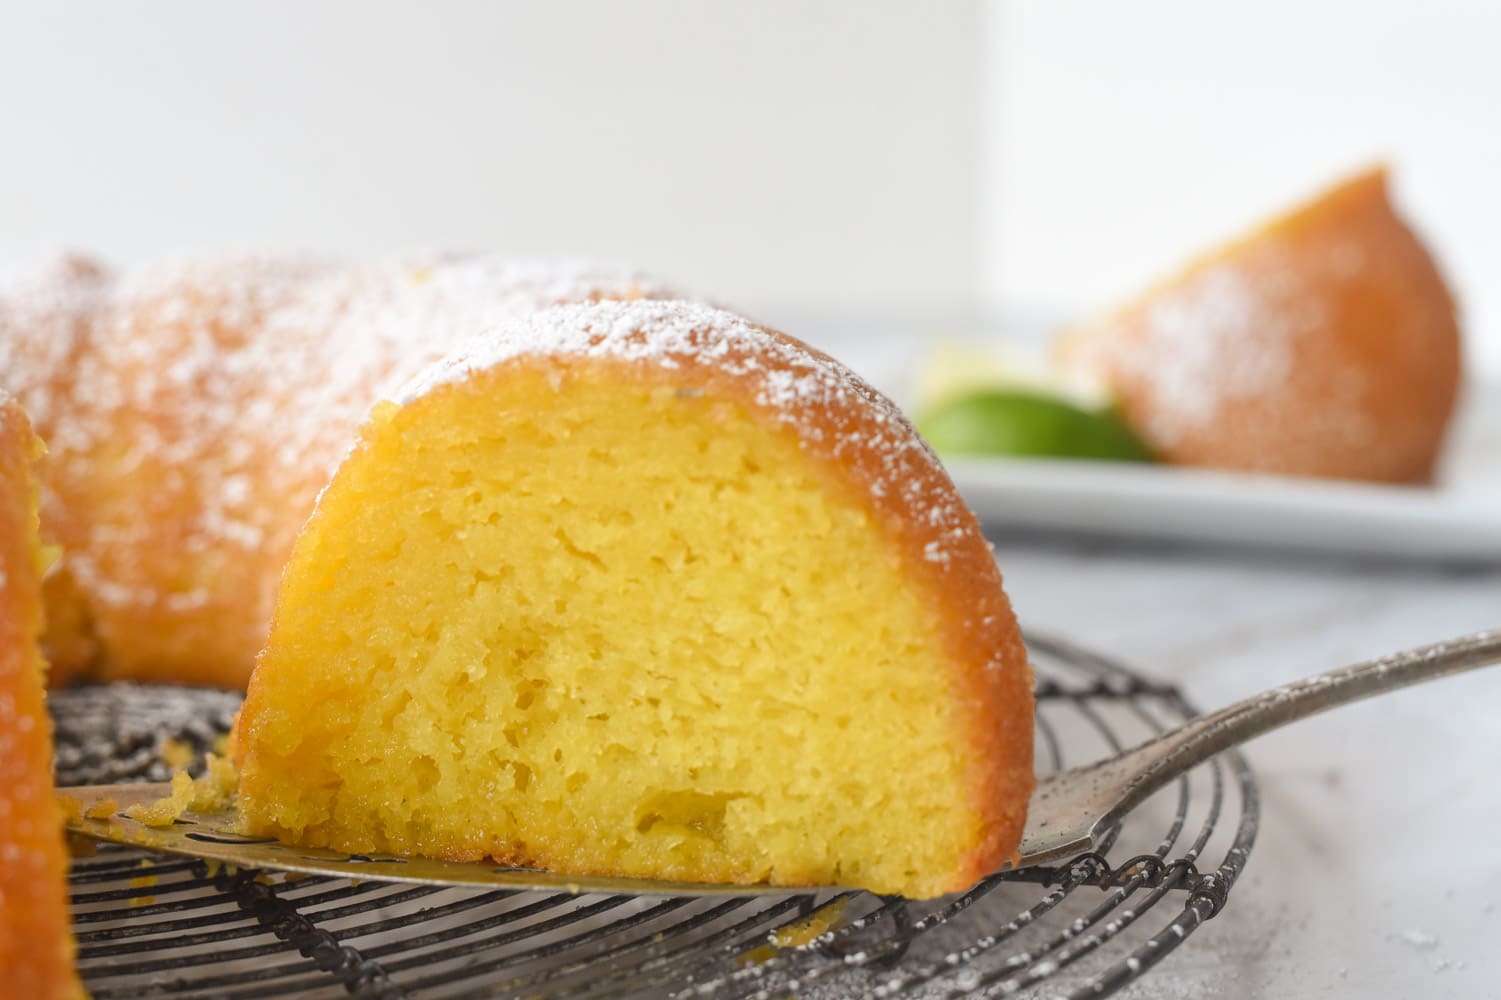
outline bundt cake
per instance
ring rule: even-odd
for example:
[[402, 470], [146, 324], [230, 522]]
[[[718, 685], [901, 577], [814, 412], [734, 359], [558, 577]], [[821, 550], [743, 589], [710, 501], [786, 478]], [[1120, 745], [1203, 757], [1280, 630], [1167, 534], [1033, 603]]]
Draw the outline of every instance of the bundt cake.
[[[99, 264], [78, 256], [64, 256], [31, 270], [10, 276], [0, 286], [0, 390], [14, 395], [30, 418], [35, 433], [50, 445], [38, 469], [46, 541], [69, 553], [84, 553], [90, 536], [87, 497], [95, 480], [94, 449], [88, 445], [108, 427], [103, 405], [95, 405], [94, 393], [79, 382], [92, 381], [94, 332], [112, 279]], [[98, 652], [85, 621], [86, 607], [72, 571], [72, 557], [53, 563], [43, 582], [47, 630], [44, 637], [51, 684], [65, 683], [78, 668], [95, 660]]]
[[7, 387], [37, 416], [38, 429], [51, 450], [42, 466], [44, 535], [65, 553], [48, 580], [49, 652], [57, 682], [86, 672], [97, 676], [244, 686], [264, 637], [277, 578], [315, 498], [373, 404], [472, 332], [553, 304], [662, 294], [659, 284], [625, 268], [571, 262], [533, 263], [455, 256], [345, 266], [288, 258], [197, 259], [150, 266], [116, 277], [92, 262], [71, 257], [0, 287], [0, 368]]
[[246, 831], [306, 845], [540, 866], [560, 872], [779, 885], [839, 884], [922, 898], [965, 888], [1015, 855], [1033, 782], [1031, 677], [1024, 648], [989, 547], [937, 461], [893, 405], [838, 364], [791, 338], [701, 304], [643, 301], [560, 307], [500, 327], [375, 409], [298, 537], [234, 738]]
[[1204, 257], [1112, 315], [1060, 339], [1060, 357], [1067, 369], [1108, 383], [1124, 416], [1160, 458], [1178, 464], [1291, 475], [1359, 479], [1405, 484], [1432, 478], [1461, 380], [1461, 345], [1454, 304], [1430, 255], [1389, 204], [1385, 170], [1375, 169], [1341, 184], [1291, 213]]
[[38, 488], [31, 468], [42, 447], [21, 407], [11, 397], [0, 397], [0, 996], [44, 1000], [83, 996], [74, 971], [66, 879], [67, 862], [60, 811], [53, 790], [51, 725], [43, 699], [43, 662], [37, 645], [43, 622], [41, 579], [44, 558], [38, 530]]

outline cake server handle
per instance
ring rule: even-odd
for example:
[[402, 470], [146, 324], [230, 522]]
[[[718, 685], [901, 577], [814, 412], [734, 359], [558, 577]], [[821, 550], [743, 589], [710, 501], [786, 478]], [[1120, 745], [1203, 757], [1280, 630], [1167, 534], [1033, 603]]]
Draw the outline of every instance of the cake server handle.
[[1091, 849], [1101, 835], [1158, 789], [1219, 752], [1306, 717], [1371, 696], [1501, 662], [1501, 627], [1386, 655], [1276, 687], [1196, 719], [1115, 757], [1041, 778], [1032, 798], [1018, 865], [1029, 865], [1066, 859]]

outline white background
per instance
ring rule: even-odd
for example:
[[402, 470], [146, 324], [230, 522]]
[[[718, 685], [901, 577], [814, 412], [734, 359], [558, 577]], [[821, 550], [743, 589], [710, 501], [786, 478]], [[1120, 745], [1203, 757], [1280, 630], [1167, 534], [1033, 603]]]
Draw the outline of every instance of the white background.
[[96, 248], [122, 260], [220, 246], [297, 247], [364, 253], [411, 247], [492, 249], [510, 254], [577, 254], [628, 259], [730, 302], [746, 305], [877, 305], [969, 297], [976, 281], [977, 12], [972, 4], [777, 0], [715, 4], [653, 0], [528, 3], [267, 0], [233, 5], [183, 0], [55, 2], [5, 0], [0, 13], [0, 263], [25, 258], [57, 243]]
[[1501, 134], [1496, 122], [1501, 86], [1501, 8], [1483, 2], [1199, 4], [1186, 0], [1012, 2], [576, 0], [554, 3], [358, 1], [205, 4], [188, 0], [9, 0], [0, 6], [0, 267], [71, 245], [127, 262], [181, 250], [296, 247], [362, 254], [419, 246], [626, 258], [772, 320], [834, 315], [926, 335], [952, 329], [945, 317], [1021, 310], [1065, 319], [1125, 295], [1195, 251], [1374, 157], [1393, 162], [1401, 206], [1439, 251], [1468, 316], [1473, 356], [1501, 372]]
[[1194, 3], [1190, 0], [1138, 0], [1116, 4], [1053, 0], [987, 6], [980, 242], [985, 291], [992, 299], [1013, 303], [1099, 305], [1132, 292], [1177, 261], [1365, 164], [1383, 160], [1393, 166], [1397, 206], [1433, 247], [1459, 298], [1474, 358], [1501, 372], [1501, 6], [1477, 0], [1402, 2], [1263, 0], [1253, 4]]

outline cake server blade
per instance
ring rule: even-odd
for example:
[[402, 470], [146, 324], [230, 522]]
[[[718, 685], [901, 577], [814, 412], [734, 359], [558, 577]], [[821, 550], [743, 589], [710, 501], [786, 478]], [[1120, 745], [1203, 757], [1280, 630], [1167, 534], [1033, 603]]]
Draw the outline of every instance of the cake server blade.
[[489, 862], [457, 862], [382, 854], [352, 854], [318, 848], [289, 846], [270, 838], [251, 837], [238, 833], [238, 815], [232, 810], [204, 813], [189, 810], [167, 827], [150, 827], [124, 814], [132, 805], [153, 803], [171, 793], [169, 782], [64, 787], [58, 793], [78, 798], [86, 812], [96, 808], [103, 816], [68, 821], [69, 833], [151, 850], [184, 855], [222, 866], [343, 878], [499, 889], [527, 889], [577, 893], [591, 892], [672, 895], [751, 895], [808, 891], [760, 885], [747, 886], [683, 883], [627, 878], [563, 875], [540, 870], [502, 866]]
[[[1030, 802], [1028, 817], [1015, 868], [1062, 862], [1093, 849], [1101, 837], [1154, 792], [1218, 752], [1305, 717], [1376, 694], [1501, 662], [1501, 629], [1493, 629], [1355, 664], [1273, 689], [1201, 717], [1130, 750], [1087, 766], [1043, 776]], [[361, 855], [293, 846], [241, 834], [234, 811], [203, 814], [187, 812], [169, 827], [149, 827], [124, 815], [130, 806], [163, 798], [171, 791], [167, 783], [67, 787], [60, 789], [103, 817], [69, 821], [69, 831], [83, 836], [188, 856], [223, 865], [334, 877], [488, 888], [635, 894], [740, 896], [805, 892], [812, 888], [703, 884], [611, 877], [566, 875], [483, 862], [455, 862], [388, 855]]]

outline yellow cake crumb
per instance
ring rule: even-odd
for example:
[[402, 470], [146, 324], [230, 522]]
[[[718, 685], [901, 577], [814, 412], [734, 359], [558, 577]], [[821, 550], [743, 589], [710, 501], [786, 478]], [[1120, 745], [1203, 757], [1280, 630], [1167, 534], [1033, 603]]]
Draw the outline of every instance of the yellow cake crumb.
[[824, 905], [802, 919], [775, 929], [768, 934], [767, 943], [739, 955], [737, 961], [740, 966], [763, 963], [776, 956], [780, 950], [805, 946], [843, 925], [843, 913], [847, 906], [848, 897], [841, 897]]
[[188, 808], [194, 796], [194, 781], [186, 771], [178, 771], [173, 775], [170, 794], [149, 804], [135, 804], [126, 810], [125, 815], [149, 827], [159, 828], [171, 826]]
[[848, 902], [848, 897], [842, 897], [826, 904], [800, 920], [776, 929], [770, 934], [770, 943], [779, 948], [803, 947], [843, 924], [842, 916]]
[[776, 956], [778, 952], [777, 948], [769, 944], [764, 944], [740, 954], [737, 958], [737, 965], [741, 967], [752, 965], [758, 965], [768, 961]]
[[[130, 888], [134, 889], [155, 887], [158, 882], [158, 877], [154, 875], [142, 875], [131, 878], [128, 884]], [[133, 906], [140, 906], [149, 905], [155, 901], [155, 896], [149, 894], [130, 898], [129, 903]], [[143, 860], [142, 866], [149, 865], [149, 861]]]
[[160, 758], [170, 767], [177, 769], [185, 768], [191, 763], [194, 757], [194, 750], [191, 744], [171, 738], [167, 738], [162, 741], [159, 751]]
[[82, 803], [76, 796], [60, 794], [56, 798], [59, 810], [62, 816], [64, 824], [76, 823], [83, 817], [84, 813]]
[[[133, 805], [126, 810], [125, 815], [149, 827], [169, 827], [187, 811], [201, 813], [218, 812], [230, 807], [233, 803], [238, 781], [237, 771], [232, 761], [209, 752], [205, 757], [206, 774], [195, 781], [186, 770], [178, 770], [172, 775], [171, 794], [152, 803]], [[116, 806], [112, 799], [92, 807], [88, 814], [93, 818], [104, 818], [115, 811]], [[109, 808], [102, 816], [93, 816], [94, 811]]]
[[108, 798], [95, 803], [84, 810], [83, 816], [90, 819], [102, 820], [110, 818], [118, 811], [118, 802], [112, 798]]
[[84, 818], [98, 820], [107, 819], [117, 811], [118, 805], [115, 799], [104, 799], [85, 808], [81, 800], [73, 795], [62, 794], [57, 796], [57, 801], [65, 825], [78, 823]]
[[209, 752], [205, 756], [206, 774], [194, 782], [194, 794], [189, 807], [194, 812], [202, 813], [222, 811], [232, 806], [238, 783], [237, 771], [232, 761]]

